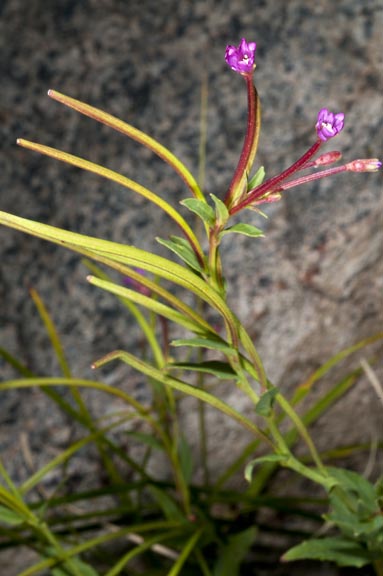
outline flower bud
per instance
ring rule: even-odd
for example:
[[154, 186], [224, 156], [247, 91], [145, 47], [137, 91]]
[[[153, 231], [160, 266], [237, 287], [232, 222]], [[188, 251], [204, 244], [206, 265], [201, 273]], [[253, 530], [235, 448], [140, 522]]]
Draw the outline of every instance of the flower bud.
[[355, 160], [345, 165], [346, 170], [354, 172], [375, 172], [379, 170], [382, 166], [382, 162], [375, 158], [370, 159], [361, 159]]

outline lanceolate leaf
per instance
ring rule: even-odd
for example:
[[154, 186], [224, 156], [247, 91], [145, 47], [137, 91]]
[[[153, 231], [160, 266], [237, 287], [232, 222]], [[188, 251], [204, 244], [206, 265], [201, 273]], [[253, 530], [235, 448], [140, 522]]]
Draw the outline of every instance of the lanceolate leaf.
[[[173, 219], [181, 229], [189, 241], [202, 265], [204, 261], [203, 253], [195, 234], [187, 223], [177, 211], [173, 207], [160, 197], [136, 182], [114, 171], [84, 159], [59, 150], [22, 139], [18, 139], [17, 143], [26, 148], [30, 149], [88, 171], [115, 182], [138, 193], [159, 207]], [[196, 201], [202, 204], [205, 203], [201, 201]]]
[[194, 252], [191, 248], [189, 243], [183, 238], [175, 236], [171, 236], [169, 241], [158, 237], [155, 239], [162, 245], [163, 245], [169, 249], [182, 259], [189, 267], [195, 270], [200, 273], [203, 273], [203, 269], [198, 261]]
[[[208, 334], [215, 332], [213, 328], [193, 309], [160, 285], [158, 282], [154, 282], [147, 277], [141, 274], [135, 270], [126, 266], [99, 256], [95, 256], [94, 254], [88, 254], [88, 256], [92, 257], [100, 262], [113, 268], [122, 274], [145, 286], [150, 293], [170, 303], [172, 307], [193, 320], [202, 327], [203, 327]], [[109, 280], [109, 279], [105, 274], [104, 277], [97, 272], [97, 265], [93, 270], [91, 266], [89, 270], [96, 272], [95, 275], [102, 279]]]
[[139, 292], [99, 278], [90, 275], [86, 278], [90, 283], [116, 295], [130, 300], [145, 307], [159, 315], [164, 317], [186, 328], [195, 332], [199, 332], [201, 329], [199, 325], [191, 320], [186, 316], [148, 296], [144, 295]]
[[255, 410], [257, 414], [267, 417], [270, 416], [275, 399], [275, 398], [279, 391], [277, 387], [273, 387], [263, 393], [257, 405]]
[[229, 218], [229, 212], [226, 206], [222, 200], [214, 195], [215, 194], [210, 194], [211, 197], [214, 202], [216, 211], [217, 221], [219, 225], [224, 226], [228, 220]]
[[340, 537], [330, 537], [326, 538], [308, 540], [292, 548], [282, 556], [282, 561], [291, 561], [309, 559], [324, 561], [331, 561], [335, 562], [340, 566], [361, 567], [369, 563], [371, 559], [367, 550], [356, 542]]
[[189, 339], [179, 339], [171, 341], [171, 345], [176, 347], [185, 346], [190, 347], [203, 348], [221, 351], [228, 354], [229, 353], [235, 352], [235, 350], [229, 346], [225, 341], [208, 338], [193, 338]]
[[214, 209], [204, 201], [198, 200], [194, 198], [188, 198], [181, 201], [180, 204], [186, 207], [191, 211], [200, 217], [204, 223], [211, 227], [214, 225], [215, 220], [215, 216]]
[[114, 360], [118, 359], [128, 364], [135, 369], [144, 374], [160, 382], [185, 394], [196, 398], [212, 406], [237, 421], [244, 427], [248, 429], [254, 434], [262, 438], [267, 444], [272, 445], [269, 439], [256, 424], [238, 412], [230, 406], [215, 396], [204, 390], [186, 383], [178, 379], [172, 377], [157, 369], [131, 354], [122, 350], [118, 350], [108, 354], [93, 364], [93, 368], [98, 368]]
[[254, 226], [249, 224], [243, 223], [238, 223], [222, 231], [220, 235], [222, 236], [229, 233], [237, 233], [252, 237], [263, 237], [264, 235], [262, 231]]
[[189, 484], [192, 478], [193, 472], [193, 453], [190, 445], [185, 435], [181, 433], [179, 438], [178, 447], [179, 456], [182, 472], [186, 483]]
[[153, 138], [141, 131], [109, 114], [82, 102], [53, 90], [49, 90], [48, 95], [52, 98], [87, 116], [96, 120], [118, 131], [139, 142], [151, 150], [166, 162], [178, 173], [188, 186], [195, 197], [204, 200], [203, 194], [193, 176], [181, 161], [171, 152]]
[[101, 261], [107, 265], [111, 265], [116, 262], [133, 267], [141, 268], [184, 287], [209, 304], [222, 314], [232, 337], [235, 341], [237, 321], [221, 296], [201, 278], [184, 267], [169, 260], [135, 247], [87, 236], [57, 228], [49, 225], [36, 222], [6, 213], [0, 211], [0, 223], [8, 226], [66, 247], [90, 258]]
[[232, 368], [228, 363], [217, 361], [211, 360], [213, 361], [207, 361], [196, 363], [186, 363], [180, 362], [169, 364], [168, 367], [170, 369], [178, 369], [194, 371], [211, 374], [215, 376], [219, 379], [227, 379], [232, 380], [236, 378], [236, 374]]
[[240, 572], [240, 566], [251, 548], [254, 544], [257, 532], [256, 527], [250, 527], [229, 537], [220, 554], [215, 565], [214, 576], [239, 576]]
[[260, 457], [253, 460], [247, 464], [244, 475], [246, 480], [250, 483], [252, 481], [253, 471], [254, 467], [261, 464], [269, 463], [282, 464], [288, 460], [288, 456], [280, 454], [272, 454]]
[[12, 526], [13, 526], [24, 523], [25, 522], [25, 518], [20, 516], [14, 511], [8, 508], [1, 505], [0, 506], [0, 524], [4, 523], [4, 524]]
[[265, 171], [263, 166], [261, 166], [249, 181], [247, 187], [248, 191], [253, 189], [262, 183], [265, 177]]

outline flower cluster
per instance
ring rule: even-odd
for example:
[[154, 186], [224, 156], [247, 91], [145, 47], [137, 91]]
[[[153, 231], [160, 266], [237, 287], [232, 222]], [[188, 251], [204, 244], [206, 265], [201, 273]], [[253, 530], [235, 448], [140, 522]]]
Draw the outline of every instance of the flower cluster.
[[317, 138], [313, 145], [295, 162], [281, 173], [271, 178], [251, 189], [243, 191], [241, 187], [243, 182], [242, 175], [249, 172], [253, 158], [251, 155], [256, 147], [259, 135], [259, 127], [254, 126], [255, 122], [255, 116], [251, 106], [257, 102], [256, 98], [251, 98], [252, 75], [255, 68], [254, 58], [256, 47], [256, 42], [247, 42], [243, 37], [238, 47], [230, 45], [226, 47], [225, 59], [228, 65], [236, 72], [246, 77], [249, 97], [248, 128], [242, 152], [235, 176], [228, 191], [225, 201], [231, 215], [235, 214], [244, 208], [268, 202], [273, 202], [281, 198], [281, 192], [290, 188], [321, 178], [334, 175], [345, 171], [362, 172], [372, 172], [380, 169], [383, 164], [376, 158], [355, 160], [346, 164], [316, 172], [291, 180], [298, 171], [310, 168], [316, 168], [335, 163], [341, 158], [341, 151], [330, 151], [314, 159], [315, 156], [322, 144], [333, 138], [343, 130], [346, 115], [342, 112], [334, 113], [323, 107], [319, 112], [315, 126]]

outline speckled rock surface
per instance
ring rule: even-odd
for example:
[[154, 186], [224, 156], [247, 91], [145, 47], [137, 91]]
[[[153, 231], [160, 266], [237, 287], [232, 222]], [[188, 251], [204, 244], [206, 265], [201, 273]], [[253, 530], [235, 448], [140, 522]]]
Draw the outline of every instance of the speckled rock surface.
[[[104, 109], [154, 136], [171, 149], [197, 174], [198, 160], [200, 85], [206, 69], [209, 77], [209, 95], [206, 191], [223, 197], [240, 151], [245, 128], [246, 98], [241, 79], [226, 67], [223, 56], [226, 43], [237, 43], [241, 36], [258, 41], [256, 82], [263, 106], [263, 126], [257, 162], [271, 175], [291, 163], [313, 142], [317, 111], [324, 106], [346, 113], [346, 127], [335, 143], [347, 159], [380, 155], [382, 148], [383, 7], [381, 0], [348, 0], [311, 2], [300, 0], [163, 1], [71, 0], [49, 3], [42, 0], [3, 0], [0, 7], [1, 89], [0, 104], [1, 151], [0, 160], [0, 209], [69, 229], [164, 252], [152, 239], [175, 231], [167, 218], [134, 194], [111, 183], [15, 146], [18, 136], [61, 148], [102, 163], [153, 189], [175, 205], [187, 192], [169, 168], [147, 151], [120, 135], [55, 103], [45, 95], [49, 87]], [[223, 258], [228, 271], [230, 301], [239, 316], [244, 319], [264, 359], [271, 378], [287, 391], [336, 351], [380, 330], [382, 323], [383, 252], [381, 174], [348, 174], [289, 192], [281, 202], [268, 208], [269, 220], [262, 221], [249, 211], [245, 219], [265, 228], [267, 238], [258, 241], [240, 237], [223, 245]], [[86, 285], [86, 271], [77, 256], [3, 227], [0, 231], [0, 344], [27, 362], [31, 369], [46, 375], [59, 372], [27, 290], [35, 286], [54, 315], [74, 374], [91, 378], [90, 362], [113, 348], [138, 346], [139, 334], [112, 297]], [[0, 413], [0, 445], [14, 478], [21, 480], [28, 473], [20, 442], [21, 431], [27, 432], [35, 462], [44, 461], [43, 444], [51, 454], [65, 446], [67, 425], [52, 411], [50, 403], [37, 390], [2, 394]], [[362, 381], [318, 426], [317, 440], [321, 448], [341, 442], [367, 441], [381, 434], [381, 407], [367, 381]], [[228, 453], [227, 442], [239, 446], [247, 440], [221, 416], [212, 413], [210, 447], [214, 469], [218, 474]], [[124, 371], [115, 365], [107, 378], [118, 383], [124, 382]], [[134, 374], [128, 385], [142, 395], [142, 378]], [[235, 405], [243, 402], [234, 391], [222, 388], [224, 396]], [[97, 412], [106, 401], [90, 394], [89, 401]], [[12, 377], [14, 372], [1, 363], [2, 379]], [[192, 411], [186, 410], [187, 422], [194, 426]]]

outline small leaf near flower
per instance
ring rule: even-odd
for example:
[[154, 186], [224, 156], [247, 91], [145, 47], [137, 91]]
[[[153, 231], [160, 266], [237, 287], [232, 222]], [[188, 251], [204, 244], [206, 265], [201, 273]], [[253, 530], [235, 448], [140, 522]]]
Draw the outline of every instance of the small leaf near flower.
[[235, 225], [226, 229], [221, 232], [221, 236], [228, 233], [237, 233], [252, 237], [263, 237], [264, 235], [262, 231], [254, 226], [249, 224], [243, 223], [239, 223]]
[[202, 272], [203, 271], [197, 259], [193, 250], [187, 240], [183, 238], [175, 236], [171, 236], [169, 240], [166, 240], [159, 237], [156, 238], [157, 242], [166, 247], [174, 253], [186, 263], [189, 267], [198, 272]]
[[221, 226], [224, 226], [228, 220], [230, 215], [228, 210], [226, 206], [222, 200], [214, 195], [215, 194], [210, 194], [211, 197], [214, 202], [215, 206], [216, 216], [217, 223]]
[[262, 183], [265, 177], [265, 171], [263, 166], [261, 166], [248, 182], [247, 186], [247, 190], [249, 191], [254, 189]]
[[214, 226], [215, 220], [215, 216], [214, 209], [209, 205], [205, 202], [192, 198], [188, 198], [181, 201], [180, 204], [188, 208], [188, 209], [196, 214], [210, 227]]

